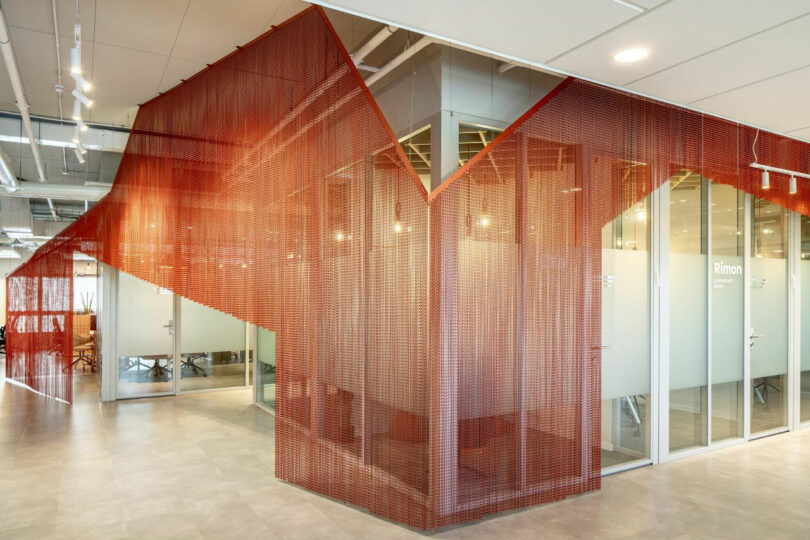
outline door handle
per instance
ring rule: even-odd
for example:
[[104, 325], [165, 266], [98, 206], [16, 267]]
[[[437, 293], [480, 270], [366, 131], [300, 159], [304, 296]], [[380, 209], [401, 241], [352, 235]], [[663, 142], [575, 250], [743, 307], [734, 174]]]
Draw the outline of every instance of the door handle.
[[163, 325], [164, 328], [168, 328], [169, 330], [169, 334], [172, 335], [174, 334], [175, 324], [173, 320], [170, 320], [168, 325]]

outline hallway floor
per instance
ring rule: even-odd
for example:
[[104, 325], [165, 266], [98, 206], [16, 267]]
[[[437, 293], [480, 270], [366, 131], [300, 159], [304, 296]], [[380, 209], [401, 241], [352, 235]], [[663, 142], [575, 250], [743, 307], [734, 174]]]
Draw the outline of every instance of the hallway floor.
[[[273, 418], [252, 406], [248, 389], [105, 404], [99, 404], [95, 376], [77, 376], [76, 403], [69, 407], [5, 382], [0, 375], [0, 538], [83, 538], [412, 538], [421, 534], [274, 479]], [[504, 514], [464, 526], [432, 532], [435, 538], [810, 538], [810, 429], [604, 478], [602, 491], [543, 506]]]

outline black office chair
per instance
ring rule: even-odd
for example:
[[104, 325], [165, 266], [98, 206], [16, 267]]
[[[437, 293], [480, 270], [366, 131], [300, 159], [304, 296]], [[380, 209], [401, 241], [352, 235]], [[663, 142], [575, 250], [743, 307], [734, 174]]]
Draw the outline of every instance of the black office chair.
[[6, 352], [6, 327], [4, 324], [0, 329], [0, 354], [5, 354]]
[[207, 374], [204, 368], [198, 365], [195, 361], [200, 359], [204, 359], [207, 357], [207, 353], [189, 353], [191, 354], [181, 355], [182, 362], [181, 363], [181, 368], [187, 368], [191, 369], [194, 375], [200, 374], [207, 378]]

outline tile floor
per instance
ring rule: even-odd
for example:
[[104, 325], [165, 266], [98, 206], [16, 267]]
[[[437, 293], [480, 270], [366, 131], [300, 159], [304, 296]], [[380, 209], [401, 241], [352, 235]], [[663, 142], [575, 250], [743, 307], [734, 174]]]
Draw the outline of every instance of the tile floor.
[[[248, 389], [105, 404], [98, 403], [94, 375], [77, 377], [76, 403], [68, 407], [3, 381], [0, 376], [0, 538], [47, 540], [59, 538], [374, 538], [416, 538], [422, 533], [373, 517], [362, 511], [278, 481], [273, 476], [273, 418], [251, 406]], [[759, 538], [810, 538], [810, 429], [607, 477], [601, 491], [552, 504], [509, 513], [463, 526], [431, 532], [435, 538]]]

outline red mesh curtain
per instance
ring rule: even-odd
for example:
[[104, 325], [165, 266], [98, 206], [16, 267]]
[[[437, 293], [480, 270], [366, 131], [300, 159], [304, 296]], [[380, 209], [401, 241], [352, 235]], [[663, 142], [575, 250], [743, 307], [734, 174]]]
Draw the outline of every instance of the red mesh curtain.
[[38, 392], [68, 402], [72, 402], [72, 357], [73, 337], [72, 314], [73, 287], [73, 251], [56, 239], [42, 248], [24, 265], [7, 278], [7, 325], [6, 377], [26, 385]]
[[760, 172], [748, 166], [753, 161], [805, 172], [810, 164], [810, 145], [578, 80], [567, 79], [431, 195], [431, 370], [430, 374], [431, 494], [431, 526], [441, 526], [477, 518], [489, 513], [544, 502], [600, 487], [601, 228], [684, 169], [807, 214], [810, 190], [803, 182], [797, 195], [789, 195], [787, 177], [772, 180], [770, 190], [760, 190]]
[[776, 174], [767, 193], [759, 189], [759, 172], [750, 168], [754, 138], [760, 162], [805, 171], [810, 155], [806, 144], [740, 126], [570, 78], [539, 103], [427, 199], [422, 186], [322, 11], [312, 7], [140, 108], [113, 189], [105, 199], [45, 247], [9, 279], [9, 377], [70, 402], [69, 348], [72, 253], [76, 249], [137, 277], [276, 333], [277, 382], [276, 476], [414, 527], [433, 528], [600, 487], [600, 430], [601, 227], [684, 168], [807, 214], [810, 192], [804, 182], [793, 197]]
[[[277, 364], [276, 476], [408, 524], [424, 527], [428, 521], [428, 206], [424, 189], [321, 9], [312, 7], [140, 108], [111, 194], [59, 236], [59, 242], [146, 281], [275, 332]], [[40, 346], [11, 336], [12, 343], [27, 354]], [[18, 273], [43, 277], [44, 268], [31, 262]], [[33, 301], [29, 291], [10, 291], [21, 303]], [[50, 261], [54, 254], [45, 251], [37, 256]], [[69, 388], [69, 370], [62, 382]]]

